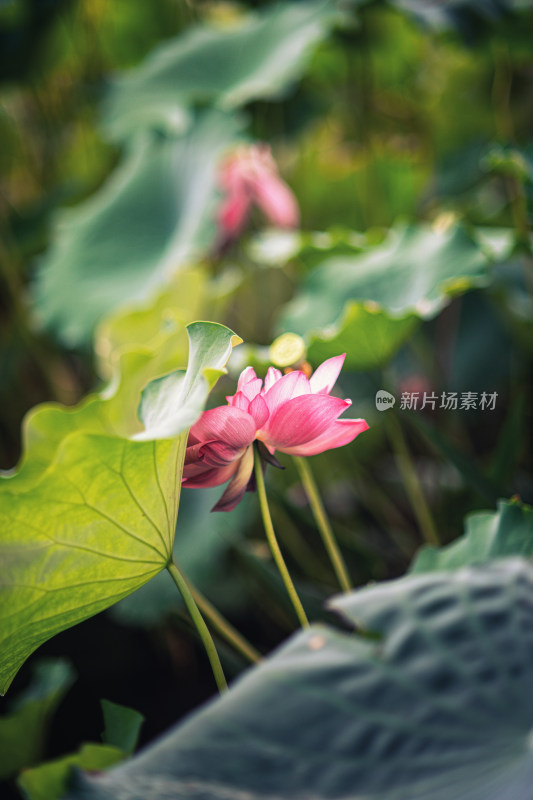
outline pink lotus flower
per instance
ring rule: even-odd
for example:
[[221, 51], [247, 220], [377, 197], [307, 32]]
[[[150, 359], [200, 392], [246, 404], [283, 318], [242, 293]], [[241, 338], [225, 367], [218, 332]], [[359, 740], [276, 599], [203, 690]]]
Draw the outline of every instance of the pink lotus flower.
[[221, 185], [225, 193], [226, 197], [219, 214], [219, 225], [226, 239], [235, 239], [242, 232], [254, 204], [258, 206], [273, 225], [280, 227], [296, 227], [299, 221], [299, 212], [296, 200], [292, 192], [280, 177], [269, 147], [266, 143], [239, 147], [224, 163], [221, 170]]
[[364, 419], [337, 419], [351, 404], [351, 400], [344, 400], [330, 395], [345, 358], [345, 354], [324, 361], [308, 379], [302, 371], [293, 371], [284, 375], [277, 369], [270, 367], [264, 381], [257, 377], [253, 367], [248, 367], [241, 373], [235, 395], [227, 397], [228, 404], [206, 411], [190, 430], [183, 474], [182, 485], [190, 488], [211, 487], [231, 481], [213, 510], [230, 511], [241, 501], [245, 491], [255, 489], [253, 475], [253, 441], [261, 441], [270, 455], [277, 451], [298, 456], [310, 456], [347, 444], [369, 427]]

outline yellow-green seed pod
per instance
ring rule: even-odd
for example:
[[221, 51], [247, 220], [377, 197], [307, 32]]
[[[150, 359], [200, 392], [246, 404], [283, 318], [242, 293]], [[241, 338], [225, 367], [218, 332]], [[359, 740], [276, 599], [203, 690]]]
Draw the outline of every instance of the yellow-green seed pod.
[[297, 334], [288, 332], [283, 334], [274, 340], [269, 349], [269, 356], [270, 360], [276, 367], [285, 368], [298, 365], [305, 361], [306, 353], [306, 346], [304, 340]]

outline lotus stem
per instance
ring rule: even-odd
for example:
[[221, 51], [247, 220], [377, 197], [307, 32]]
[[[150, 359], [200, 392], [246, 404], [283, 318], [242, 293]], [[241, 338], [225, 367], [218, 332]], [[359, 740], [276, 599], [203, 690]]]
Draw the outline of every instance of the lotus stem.
[[227, 684], [216, 648], [210, 633], [186, 580], [174, 562], [170, 561], [167, 567], [168, 571], [181, 594], [187, 609], [205, 648], [219, 692], [223, 692], [227, 690]]
[[260, 455], [256, 447], [254, 447], [254, 463], [258, 497], [264, 526], [267, 539], [275, 562], [293, 606], [299, 621], [302, 627], [308, 627], [309, 623], [305, 611], [294, 586], [277, 540], [272, 522], [267, 499]]
[[259, 663], [262, 659], [261, 653], [254, 648], [209, 601], [197, 588], [188, 581], [189, 586], [192, 595], [201, 613], [211, 624], [214, 629], [245, 658], [252, 663]]
[[346, 565], [334, 535], [309, 464], [306, 458], [293, 456], [303, 486], [307, 496], [317, 527], [329, 556], [340, 586], [345, 593], [351, 591], [352, 586]]

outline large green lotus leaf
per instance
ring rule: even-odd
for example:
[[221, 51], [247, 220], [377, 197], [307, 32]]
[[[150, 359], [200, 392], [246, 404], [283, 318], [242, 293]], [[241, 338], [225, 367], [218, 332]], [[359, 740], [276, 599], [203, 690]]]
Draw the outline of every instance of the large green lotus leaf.
[[[127, 437], [143, 429], [136, 413], [142, 389], [148, 381], [168, 371], [169, 365], [160, 362], [159, 354], [165, 362], [165, 356], [169, 351], [165, 348], [156, 354], [150, 349], [127, 352], [120, 356], [118, 378], [109, 386], [109, 394], [105, 391], [89, 396], [76, 406], [66, 407], [56, 403], [45, 403], [30, 411], [24, 421], [24, 452], [16, 481], [12, 481], [8, 473], [7, 478], [10, 482], [10, 490], [14, 492], [26, 491], [37, 482], [47, 468], [63, 440], [71, 434], [82, 430], [87, 433], [102, 434]], [[176, 367], [186, 362], [186, 348], [183, 340], [184, 330], [180, 330], [179, 335], [170, 337], [165, 341], [170, 344], [172, 340], [179, 339], [179, 345], [173, 353], [175, 361], [171, 366]]]
[[175, 271], [190, 259], [203, 254], [212, 246], [216, 235], [214, 216], [217, 200], [216, 180], [217, 166], [221, 154], [235, 138], [239, 129], [236, 120], [212, 110], [203, 114], [185, 137], [176, 140], [147, 135], [136, 138], [123, 162], [98, 192], [76, 208], [62, 211], [58, 221], [52, 245], [41, 263], [35, 287], [35, 305], [43, 323], [56, 331], [67, 345], [75, 346], [88, 343], [97, 322], [107, 313], [127, 303], [144, 299], [169, 280]]
[[414, 573], [450, 570], [511, 556], [521, 556], [529, 559], [533, 554], [533, 508], [516, 501], [509, 502], [499, 501], [497, 512], [475, 512], [466, 518], [466, 533], [457, 540], [442, 548], [425, 547], [417, 555], [410, 569]]
[[272, 656], [237, 681], [226, 695], [208, 705], [130, 761], [98, 776], [74, 776], [67, 800], [167, 800], [171, 798], [218, 800], [225, 798], [348, 798], [371, 800], [505, 800], [531, 797], [533, 704], [530, 688], [533, 672], [533, 567], [523, 560], [513, 559], [449, 573], [432, 573], [381, 584], [334, 599], [333, 607], [374, 634], [365, 640], [353, 632], [318, 625], [298, 634]]
[[[101, 392], [90, 395], [74, 407], [65, 407], [56, 403], [41, 404], [29, 412], [24, 421], [24, 450], [16, 481], [10, 488], [14, 491], [25, 490], [36, 481], [51, 462], [58, 447], [65, 437], [74, 432], [82, 430], [92, 433], [129, 437], [143, 429], [137, 413], [142, 390], [148, 382], [186, 364], [188, 349], [186, 327], [169, 307], [169, 315], [164, 314], [163, 308], [158, 308], [162, 315], [149, 315], [153, 330], [151, 336], [146, 336], [144, 344], [139, 342], [130, 346], [121, 343], [120, 335], [128, 326], [127, 317], [124, 327], [120, 315], [116, 317], [118, 332], [115, 337], [115, 327], [111, 326], [109, 337], [96, 340], [106, 346], [107, 359], [102, 362], [103, 371], [109, 374], [110, 382]], [[148, 334], [148, 324], [146, 320], [140, 326], [142, 332]]]
[[41, 404], [28, 413], [24, 421], [24, 452], [16, 486], [17, 491], [34, 482], [50, 462], [61, 441], [72, 431], [82, 429], [91, 433], [105, 433], [129, 437], [141, 430], [142, 426], [137, 413], [142, 389], [151, 380], [184, 366], [187, 361], [188, 345], [186, 323], [198, 317], [216, 316], [227, 301], [228, 289], [224, 282], [209, 282], [205, 270], [197, 268], [184, 270], [175, 275], [167, 286], [158, 292], [150, 302], [132, 304], [106, 317], [98, 328], [95, 344], [99, 371], [110, 382], [103, 390], [86, 398], [75, 406], [66, 408], [56, 403]]
[[208, 102], [226, 109], [235, 108], [255, 99], [280, 96], [302, 74], [312, 47], [328, 33], [336, 17], [335, 4], [327, 0], [313, 0], [312, 2], [275, 4], [261, 13], [251, 13], [238, 19], [233, 27], [219, 28], [201, 25], [158, 47], [138, 68], [115, 79], [111, 87], [104, 114], [104, 124], [112, 137], [123, 138], [148, 127], [170, 131], [183, 130], [189, 119], [189, 108], [195, 104]]
[[41, 480], [27, 492], [12, 493], [4, 486], [0, 498], [0, 518], [2, 525], [0, 556], [2, 562], [0, 636], [1, 647], [0, 676], [2, 692], [6, 690], [21, 664], [42, 643], [60, 631], [97, 613], [139, 587], [166, 566], [170, 557], [176, 517], [180, 468], [186, 436], [173, 441], [133, 443], [114, 437], [80, 434], [68, 436], [59, 448], [56, 458]]
[[[172, 439], [154, 441], [148, 425], [142, 442], [114, 435], [90, 433], [83, 426], [64, 436], [49, 465], [36, 481], [27, 483], [21, 470], [23, 487], [17, 491], [18, 474], [3, 481], [0, 493], [0, 594], [0, 690], [5, 692], [21, 664], [39, 645], [58, 632], [97, 613], [141, 586], [165, 567], [171, 557], [176, 523], [183, 461], [189, 424], [201, 414], [210, 389], [230, 355], [234, 333], [222, 325], [198, 322], [188, 326], [190, 342], [189, 364], [183, 379], [179, 406], [167, 409], [172, 418]], [[150, 391], [150, 398], [157, 404], [157, 391]]]
[[290, 330], [305, 336], [311, 347], [310, 355], [322, 359], [346, 350], [354, 368], [367, 369], [382, 365], [399, 347], [412, 331], [417, 319], [433, 318], [448, 302], [451, 296], [488, 283], [490, 261], [480, 248], [461, 227], [441, 231], [423, 226], [412, 226], [393, 230], [385, 243], [359, 255], [329, 258], [309, 272], [300, 291], [281, 314], [279, 330]]
[[0, 717], [0, 780], [15, 774], [21, 769], [33, 765], [41, 758], [47, 728], [54, 711], [74, 681], [73, 669], [65, 661], [48, 659], [35, 663], [33, 678], [29, 686], [17, 699], [16, 706], [8, 713]]

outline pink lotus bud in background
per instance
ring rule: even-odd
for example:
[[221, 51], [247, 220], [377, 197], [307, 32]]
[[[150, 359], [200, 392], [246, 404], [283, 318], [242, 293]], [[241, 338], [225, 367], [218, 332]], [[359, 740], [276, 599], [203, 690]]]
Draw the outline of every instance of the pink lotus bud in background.
[[287, 185], [280, 177], [269, 146], [265, 144], [242, 145], [230, 155], [222, 164], [220, 174], [220, 182], [225, 198], [219, 213], [219, 223], [223, 237], [229, 240], [237, 238], [243, 231], [253, 206], [259, 207], [267, 219], [272, 225], [280, 227], [296, 227], [299, 222], [299, 209], [293, 193]]

